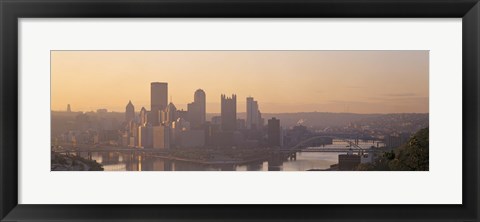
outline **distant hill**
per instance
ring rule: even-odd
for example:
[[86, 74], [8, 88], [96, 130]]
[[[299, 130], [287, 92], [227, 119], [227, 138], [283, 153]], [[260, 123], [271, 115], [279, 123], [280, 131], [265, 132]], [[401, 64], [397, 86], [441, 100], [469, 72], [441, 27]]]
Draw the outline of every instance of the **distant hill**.
[[[300, 123], [305, 126], [310, 127], [330, 127], [345, 126], [346, 124], [365, 121], [370, 122], [379, 122], [383, 124], [391, 122], [400, 121], [421, 123], [427, 127], [429, 114], [427, 113], [419, 114], [411, 113], [389, 114], [366, 114], [344, 113], [312, 112], [302, 112], [298, 113], [263, 113], [262, 116], [265, 120], [266, 125], [268, 119], [275, 117], [281, 120], [281, 125], [284, 127], [290, 127]], [[52, 125], [55, 126], [58, 121], [63, 122], [67, 120], [74, 120], [79, 113], [56, 112], [52, 111]], [[100, 114], [105, 117], [115, 119], [119, 122], [123, 121], [125, 114], [120, 112], [107, 112], [109, 113]], [[214, 116], [220, 116], [220, 113], [207, 113], [206, 118], [208, 122]], [[246, 119], [246, 112], [237, 113], [237, 118]], [[98, 117], [98, 113], [85, 113], [89, 116], [94, 117]]]
[[[428, 119], [428, 113], [422, 114], [366, 114], [344, 113], [311, 112], [303, 112], [299, 113], [262, 113], [262, 116], [265, 120], [265, 125], [268, 119], [275, 117], [281, 120], [282, 126], [287, 127], [293, 126], [299, 123], [306, 126], [321, 127], [328, 127], [343, 126], [349, 123], [354, 122], [370, 119], [374, 119], [382, 117], [391, 116], [398, 116], [411, 115], [420, 116]], [[246, 113], [237, 113], [237, 118], [246, 119]], [[220, 114], [216, 114], [208, 113], [207, 116], [207, 120], [209, 120], [214, 116], [219, 116]]]

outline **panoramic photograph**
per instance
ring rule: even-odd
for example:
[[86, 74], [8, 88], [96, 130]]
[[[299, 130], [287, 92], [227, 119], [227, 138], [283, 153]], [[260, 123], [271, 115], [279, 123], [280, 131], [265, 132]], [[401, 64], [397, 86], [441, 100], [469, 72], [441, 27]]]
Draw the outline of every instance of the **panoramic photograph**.
[[321, 50], [279, 51], [51, 51], [51, 171], [429, 171], [429, 50], [325, 51]]

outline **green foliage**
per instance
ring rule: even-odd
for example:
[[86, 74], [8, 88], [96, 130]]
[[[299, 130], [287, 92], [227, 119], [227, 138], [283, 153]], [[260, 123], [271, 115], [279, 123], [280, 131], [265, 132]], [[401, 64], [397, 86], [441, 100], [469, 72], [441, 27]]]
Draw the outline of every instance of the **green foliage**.
[[371, 163], [362, 163], [358, 165], [356, 170], [361, 171], [371, 171], [375, 170], [375, 165]]
[[398, 150], [399, 155], [398, 160], [398, 164], [396, 164], [392, 170], [402, 170], [421, 171], [425, 171], [429, 170], [429, 133], [428, 128], [421, 130], [414, 135], [403, 149]]
[[374, 163], [370, 164], [360, 164], [357, 168], [357, 170], [391, 171], [429, 171], [429, 130], [430, 129], [426, 128], [419, 131], [405, 144], [389, 152], [385, 152], [382, 156], [377, 158]]

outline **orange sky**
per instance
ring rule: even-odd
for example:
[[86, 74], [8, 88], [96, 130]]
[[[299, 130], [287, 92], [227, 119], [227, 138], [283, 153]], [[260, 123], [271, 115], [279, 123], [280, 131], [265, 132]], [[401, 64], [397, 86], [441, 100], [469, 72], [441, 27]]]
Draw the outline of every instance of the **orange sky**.
[[375, 113], [428, 112], [428, 95], [429, 56], [428, 51], [51, 51], [51, 106], [52, 110], [65, 110], [70, 103], [73, 111], [87, 111], [105, 108], [111, 111], [124, 111], [126, 105], [130, 99], [138, 112], [143, 105], [149, 110], [150, 104], [150, 82], [168, 82], [169, 94], [177, 108], [186, 109], [186, 104], [192, 101], [195, 90], [201, 87], [207, 94], [207, 113], [220, 113], [220, 94], [237, 94], [237, 110], [244, 113], [246, 96], [251, 96], [258, 100], [260, 109], [264, 113], [291, 112], [334, 112]]

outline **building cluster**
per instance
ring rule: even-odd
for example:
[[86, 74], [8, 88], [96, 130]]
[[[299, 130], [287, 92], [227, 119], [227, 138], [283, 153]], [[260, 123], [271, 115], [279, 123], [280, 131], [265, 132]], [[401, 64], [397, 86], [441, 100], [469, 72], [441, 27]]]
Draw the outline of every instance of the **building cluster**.
[[59, 145], [63, 143], [74, 144], [72, 145], [89, 144], [89, 145], [96, 144], [119, 145], [119, 135], [118, 130], [121, 126], [122, 121], [114, 115], [108, 112], [104, 109], [100, 109], [95, 112], [72, 112], [69, 105], [67, 108], [67, 112], [52, 112], [52, 145]]
[[187, 110], [177, 110], [172, 102], [168, 103], [168, 84], [160, 82], [151, 82], [150, 111], [143, 106], [137, 116], [134, 105], [129, 101], [125, 110], [125, 127], [122, 132], [121, 145], [133, 147], [158, 149], [207, 147], [277, 147], [281, 146], [282, 131], [280, 125], [280, 120], [275, 118], [268, 120], [268, 127], [265, 126], [257, 101], [252, 97], [246, 97], [246, 119], [237, 119], [237, 95], [229, 96], [221, 94], [221, 111], [220, 116], [213, 116], [210, 122], [206, 120], [206, 93], [201, 89], [196, 90], [194, 94], [194, 100], [187, 105]]
[[420, 130], [429, 126], [429, 118], [428, 114], [416, 113], [402, 113], [400, 114], [395, 114], [375, 115], [369, 118], [365, 118], [352, 122], [341, 128], [336, 129], [333, 127], [328, 128], [331, 130], [335, 130], [339, 132], [358, 135], [361, 139], [375, 139], [384, 140], [386, 147], [394, 148], [406, 142], [410, 137], [412, 135]]

